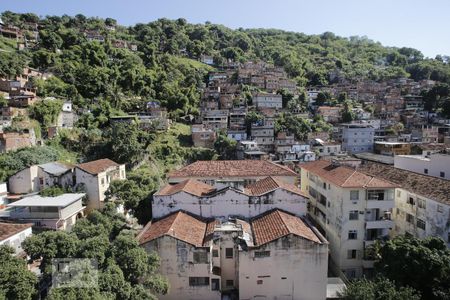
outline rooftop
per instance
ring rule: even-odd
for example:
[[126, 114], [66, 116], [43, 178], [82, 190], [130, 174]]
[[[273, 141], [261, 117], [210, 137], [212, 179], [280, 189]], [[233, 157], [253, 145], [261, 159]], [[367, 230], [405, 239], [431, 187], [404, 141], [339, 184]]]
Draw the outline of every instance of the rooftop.
[[432, 199], [445, 204], [450, 205], [450, 181], [436, 177], [428, 176], [397, 168], [387, 165], [372, 162], [368, 162], [360, 166], [359, 170], [364, 172], [394, 183], [404, 189], [427, 198]]
[[92, 161], [80, 164], [79, 163], [76, 167], [84, 171], [93, 175], [96, 175], [100, 173], [105, 172], [108, 168], [112, 167], [116, 167], [120, 165], [119, 164], [109, 159], [101, 159], [93, 161]]
[[268, 161], [254, 160], [227, 160], [223, 161], [198, 161], [182, 168], [179, 170], [169, 173], [169, 178], [178, 177], [216, 177], [220, 178], [227, 177], [275, 176], [298, 176], [295, 172], [286, 167]]
[[326, 180], [331, 182], [336, 185], [345, 188], [395, 188], [396, 185], [388, 181], [369, 175], [347, 166], [332, 163], [332, 161], [322, 160], [300, 164], [301, 168], [309, 171], [316, 175], [321, 177]]
[[200, 197], [216, 190], [214, 187], [199, 181], [193, 179], [189, 179], [173, 185], [168, 184], [158, 191], [155, 195], [159, 195], [163, 196], [172, 195], [177, 193], [181, 191]]
[[61, 175], [72, 169], [72, 167], [68, 165], [63, 164], [58, 162], [49, 162], [51, 163], [42, 164], [38, 166], [45, 172], [56, 176]]
[[275, 190], [281, 188], [290, 192], [304, 197], [309, 197], [294, 185], [286, 183], [281, 180], [269, 176], [250, 185], [245, 189], [245, 193], [252, 196], [259, 196]]
[[6, 223], [0, 222], [0, 241], [2, 241], [10, 237], [27, 229], [33, 226], [33, 224], [26, 224], [10, 223]]
[[14, 202], [7, 205], [9, 207], [65, 207], [81, 199], [86, 194], [82, 193], [68, 193], [64, 194], [54, 197], [43, 197], [39, 195], [30, 196]]

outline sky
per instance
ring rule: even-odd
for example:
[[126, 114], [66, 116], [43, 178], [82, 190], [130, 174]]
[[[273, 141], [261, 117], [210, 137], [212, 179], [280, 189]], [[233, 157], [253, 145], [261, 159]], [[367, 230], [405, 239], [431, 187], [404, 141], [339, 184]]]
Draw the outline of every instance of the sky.
[[273, 28], [310, 34], [318, 34], [329, 31], [343, 37], [356, 36], [364, 36], [388, 46], [417, 48], [426, 56], [434, 58], [437, 54], [450, 55], [450, 0], [281, 0], [139, 0], [0, 0], [0, 11], [10, 10], [16, 12], [31, 12], [40, 16], [53, 15], [75, 15], [80, 13], [90, 17], [112, 17], [124, 26], [150, 22], [160, 18], [176, 19], [181, 17], [193, 23], [203, 23], [208, 21], [232, 28]]

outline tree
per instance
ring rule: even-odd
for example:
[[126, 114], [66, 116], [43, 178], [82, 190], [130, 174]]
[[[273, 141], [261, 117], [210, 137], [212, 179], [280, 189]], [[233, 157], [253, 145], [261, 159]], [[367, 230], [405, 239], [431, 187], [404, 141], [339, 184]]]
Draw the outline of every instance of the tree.
[[412, 288], [407, 287], [403, 287], [397, 288], [394, 282], [382, 277], [378, 277], [374, 280], [362, 279], [350, 282], [340, 296], [345, 300], [414, 300], [420, 300], [420, 294]]
[[38, 102], [29, 108], [30, 116], [40, 122], [45, 128], [51, 125], [54, 125], [57, 120], [58, 116], [61, 111], [63, 104], [61, 100], [56, 100], [52, 99], [50, 100], [43, 100]]
[[234, 139], [228, 138], [228, 137], [225, 133], [219, 132], [219, 133], [215, 142], [214, 143], [214, 148], [217, 152], [218, 153], [221, 160], [226, 160], [235, 159], [236, 155], [236, 149], [237, 143]]
[[132, 180], [127, 179], [125, 180], [120, 180], [112, 181], [109, 188], [105, 194], [107, 200], [112, 200], [118, 203], [124, 204], [125, 209], [135, 211], [137, 208], [140, 202], [149, 196], [150, 191], [143, 188], [139, 186], [136, 182]]
[[331, 94], [329, 92], [325, 91], [326, 92], [323, 91], [319, 92], [315, 101], [315, 103], [317, 106], [321, 106], [327, 102], [327, 101], [331, 100]]
[[37, 282], [37, 278], [32, 272], [27, 269], [25, 261], [22, 259], [14, 256], [14, 251], [11, 247], [4, 245], [0, 245], [0, 293], [7, 299], [12, 299], [25, 300], [32, 299], [36, 293], [35, 286]]
[[423, 299], [450, 299], [450, 251], [443, 240], [437, 237], [430, 237], [423, 240], [411, 237], [404, 236], [400, 236], [386, 242], [381, 249], [379, 254], [380, 258], [375, 264], [376, 270], [382, 275], [395, 282], [398, 286], [409, 286], [419, 291], [422, 295]]
[[347, 123], [353, 121], [355, 118], [355, 114], [352, 109], [353, 109], [353, 107], [350, 100], [346, 100], [343, 105], [343, 108], [341, 112], [341, 116], [342, 122]]

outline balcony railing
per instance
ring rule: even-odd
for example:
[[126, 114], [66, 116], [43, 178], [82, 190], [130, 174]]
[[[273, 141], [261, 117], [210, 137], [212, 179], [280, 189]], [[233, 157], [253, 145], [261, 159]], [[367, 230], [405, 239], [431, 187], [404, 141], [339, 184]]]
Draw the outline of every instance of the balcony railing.
[[388, 229], [393, 228], [394, 224], [395, 223], [391, 220], [385, 219], [379, 219], [381, 220], [367, 221], [366, 222], [366, 229]]

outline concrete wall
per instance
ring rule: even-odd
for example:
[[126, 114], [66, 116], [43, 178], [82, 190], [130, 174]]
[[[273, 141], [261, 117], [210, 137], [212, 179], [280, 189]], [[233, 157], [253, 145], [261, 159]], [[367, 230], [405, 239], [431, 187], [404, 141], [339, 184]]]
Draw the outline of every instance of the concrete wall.
[[[411, 171], [417, 173], [436, 177], [445, 179], [450, 180], [450, 155], [440, 154], [433, 154], [428, 158], [420, 155], [408, 156], [394, 156], [394, 167], [398, 168]], [[441, 177], [441, 172], [444, 172], [444, 177]], [[425, 169], [427, 169], [429, 173], [425, 174]]]
[[39, 190], [38, 166], [32, 166], [25, 169], [13, 175], [9, 178], [9, 192], [16, 194], [23, 194], [27, 193], [38, 192]]
[[[328, 259], [327, 244], [318, 244], [290, 234], [289, 236], [282, 238], [258, 248], [239, 252], [239, 295], [241, 300], [260, 299], [309, 299], [314, 300], [326, 298], [327, 275]], [[255, 258], [255, 251], [270, 251], [270, 257]]]
[[[210, 262], [209, 248], [196, 248], [189, 244], [171, 237], [164, 236], [143, 245], [147, 252], [155, 252], [159, 255], [161, 260], [160, 271], [162, 275], [166, 276], [170, 284], [170, 289], [168, 295], [157, 295], [160, 300], [179, 300], [183, 299], [194, 300], [202, 300], [206, 299], [217, 300], [221, 300], [221, 295], [220, 291], [211, 291], [211, 278], [220, 279], [219, 276], [211, 274], [210, 269]], [[189, 286], [189, 277], [210, 277], [209, 284], [204, 286]], [[193, 255], [195, 251], [208, 251], [208, 263], [198, 263], [194, 264]]]
[[217, 194], [213, 197], [199, 197], [183, 192], [167, 196], [159, 196], [155, 195], [152, 204], [152, 212], [154, 218], [159, 218], [177, 210], [183, 210], [205, 217], [226, 217], [232, 215], [248, 218], [256, 216], [269, 210], [275, 208], [279, 208], [301, 216], [306, 214], [306, 198], [281, 189], [279, 189], [260, 197], [251, 197], [231, 189], [226, 190]]
[[374, 128], [370, 127], [364, 128], [365, 127], [352, 128], [342, 127], [342, 150], [347, 151], [350, 153], [371, 152], [373, 151], [374, 137]]
[[[204, 182], [211, 185], [222, 186], [230, 186], [234, 187], [238, 189], [242, 189], [250, 183], [253, 183], [257, 181], [265, 178], [271, 174], [269, 174], [262, 176], [257, 176], [235, 177], [197, 177], [193, 176], [189, 177], [172, 177], [174, 176], [168, 178], [168, 182], [172, 184], [181, 182], [188, 179], [193, 179]], [[292, 184], [297, 184], [297, 176], [271, 176], [281, 180], [287, 183]]]

